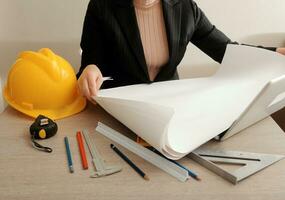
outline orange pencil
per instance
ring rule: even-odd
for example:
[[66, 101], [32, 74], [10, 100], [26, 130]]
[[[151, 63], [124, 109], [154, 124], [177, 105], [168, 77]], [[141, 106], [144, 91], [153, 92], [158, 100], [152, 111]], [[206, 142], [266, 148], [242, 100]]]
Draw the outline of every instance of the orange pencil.
[[84, 170], [85, 168], [85, 170], [89, 168], [88, 167], [87, 159], [84, 146], [82, 136], [81, 131], [78, 131], [76, 135], [76, 136], [78, 143], [80, 153], [82, 162], [82, 166]]

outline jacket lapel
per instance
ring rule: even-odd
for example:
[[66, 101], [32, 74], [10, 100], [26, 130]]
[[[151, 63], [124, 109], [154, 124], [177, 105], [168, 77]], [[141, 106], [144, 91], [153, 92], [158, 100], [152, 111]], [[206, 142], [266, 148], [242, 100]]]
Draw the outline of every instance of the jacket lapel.
[[167, 32], [170, 51], [170, 61], [172, 61], [178, 51], [179, 42], [181, 26], [181, 11], [180, 0], [163, 0], [163, 9], [165, 24]]
[[[127, 41], [138, 61], [149, 81], [148, 69], [147, 67], [140, 35], [135, 12], [135, 9], [133, 5], [133, 0], [115, 0], [115, 7], [114, 11], [117, 19], [122, 29], [122, 31], [125, 35]], [[176, 70], [176, 66], [173, 66], [176, 60], [179, 46], [180, 33], [181, 27], [181, 4], [180, 0], [162, 0], [164, 18], [166, 29], [168, 41], [169, 49], [169, 62], [162, 69], [156, 78], [156, 80], [165, 79], [166, 75], [171, 74], [171, 71]]]
[[136, 17], [135, 10], [133, 5], [132, 0], [116, 0], [115, 6], [116, 6], [114, 10], [116, 17], [121, 27], [121, 29], [125, 36], [127, 41], [139, 63], [148, 79], [149, 80], [148, 70], [147, 67], [146, 63], [142, 44], [139, 30]]
[[178, 55], [177, 54], [179, 51], [180, 34], [181, 26], [181, 4], [180, 0], [162, 0], [164, 19], [167, 33], [169, 49], [169, 62], [162, 69], [156, 78], [156, 80], [164, 79], [168, 74], [172, 74], [171, 71], [176, 70], [176, 66], [174, 66], [176, 60]]

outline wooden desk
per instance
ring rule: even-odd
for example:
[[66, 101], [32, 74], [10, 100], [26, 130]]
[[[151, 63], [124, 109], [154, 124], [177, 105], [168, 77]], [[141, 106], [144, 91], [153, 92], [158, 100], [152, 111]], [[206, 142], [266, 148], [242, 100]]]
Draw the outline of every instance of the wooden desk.
[[[99, 134], [94, 135], [95, 123], [99, 120], [119, 131], [129, 133], [127, 129], [105, 112], [99, 106], [89, 105], [87, 109], [78, 115], [65, 119], [57, 121], [59, 128], [58, 134], [54, 137], [40, 143], [52, 147], [54, 152], [50, 154], [38, 151], [31, 147], [29, 135], [29, 129], [32, 119], [28, 118], [9, 107], [0, 115], [0, 199], [6, 200], [11, 199], [39, 199], [43, 200], [48, 199], [54, 200], [59, 199], [108, 199], [112, 200], [119, 199], [136, 199], [149, 200], [166, 199], [193, 200], [197, 199], [226, 200], [232, 199], [241, 200], [252, 199], [265, 200], [285, 199], [285, 160], [280, 161], [255, 175], [235, 185], [230, 183], [187, 158], [181, 159], [182, 163], [197, 172], [203, 180], [199, 182], [192, 179], [185, 183], [179, 181], [124, 149], [120, 148], [146, 172], [151, 179], [148, 183], [140, 177], [109, 148], [110, 141]], [[205, 145], [225, 149], [280, 154], [285, 154], [285, 135], [270, 117], [226, 141], [221, 143], [212, 141]], [[94, 169], [90, 162], [88, 171], [81, 170], [81, 163], [75, 134], [77, 130], [81, 130], [87, 128], [93, 133], [92, 138], [96, 143], [101, 154], [107, 163], [123, 165], [123, 172], [107, 177], [96, 179], [88, 178]], [[74, 174], [69, 174], [63, 136], [69, 136], [75, 170]]]

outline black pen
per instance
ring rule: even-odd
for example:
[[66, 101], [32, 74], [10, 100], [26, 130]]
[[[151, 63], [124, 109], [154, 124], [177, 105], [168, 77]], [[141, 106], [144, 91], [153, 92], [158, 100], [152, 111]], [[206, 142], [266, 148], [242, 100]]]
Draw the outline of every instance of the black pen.
[[127, 157], [116, 147], [114, 146], [116, 145], [111, 144], [110, 147], [125, 161], [135, 170], [138, 174], [146, 180], [148, 181], [149, 179], [147, 175], [141, 170]]

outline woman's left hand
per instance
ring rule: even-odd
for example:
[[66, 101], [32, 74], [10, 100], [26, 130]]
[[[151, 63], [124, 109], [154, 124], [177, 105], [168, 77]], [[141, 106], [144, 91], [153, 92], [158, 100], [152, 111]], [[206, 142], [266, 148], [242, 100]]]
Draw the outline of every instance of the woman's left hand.
[[277, 48], [276, 52], [280, 53], [281, 54], [285, 55], [285, 47], [281, 48]]

